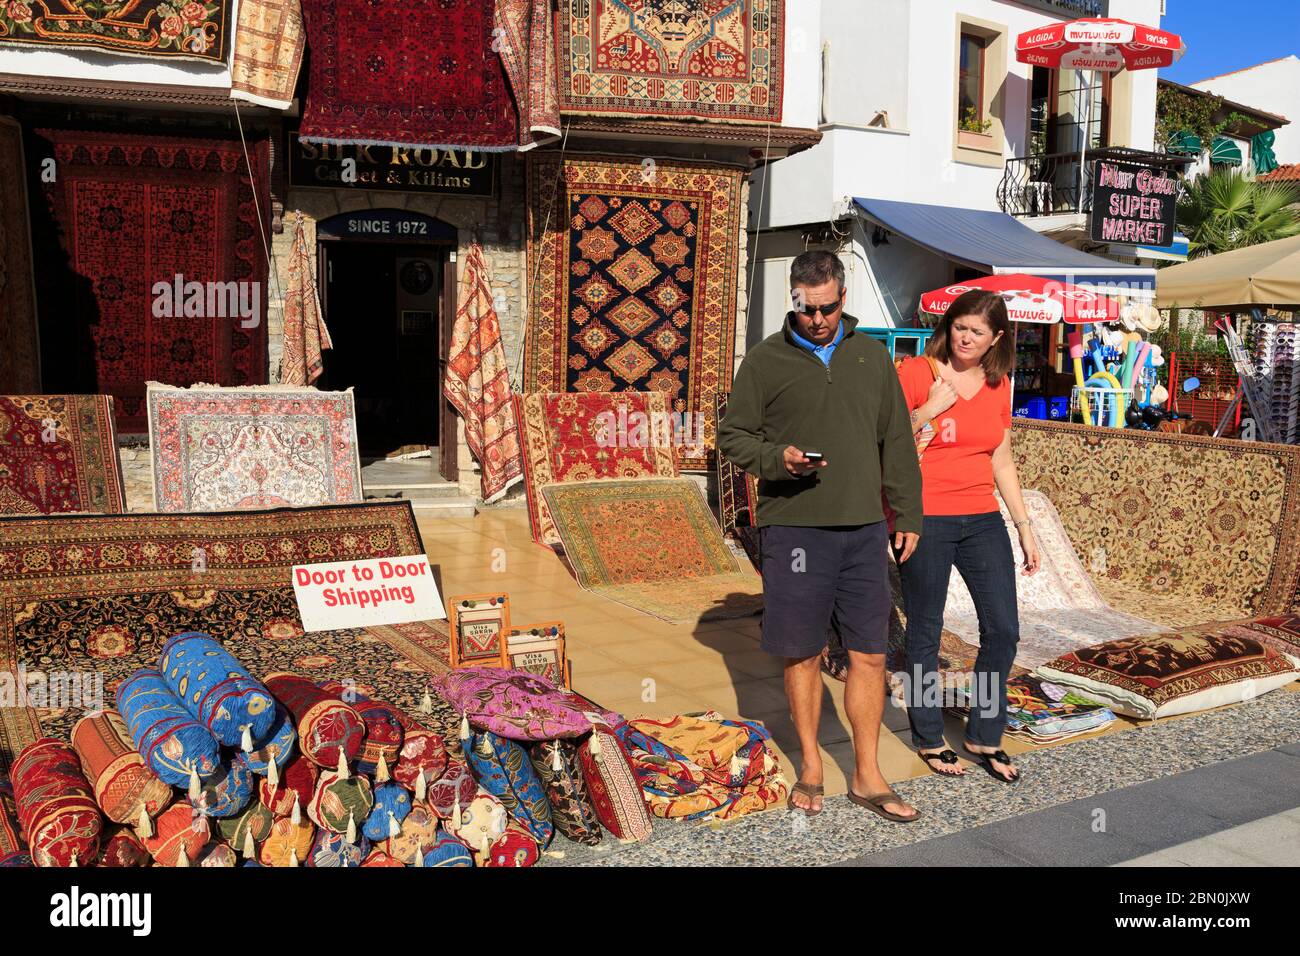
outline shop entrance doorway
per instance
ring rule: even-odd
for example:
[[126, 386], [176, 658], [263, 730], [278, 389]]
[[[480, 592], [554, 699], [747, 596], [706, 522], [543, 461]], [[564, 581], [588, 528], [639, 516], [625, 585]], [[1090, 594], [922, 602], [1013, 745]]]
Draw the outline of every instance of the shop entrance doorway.
[[455, 430], [449, 406], [441, 394], [455, 303], [455, 228], [432, 218], [399, 210], [367, 210], [338, 216], [318, 223], [318, 263], [322, 305], [334, 348], [324, 352], [324, 373], [316, 386], [327, 390], [354, 389], [359, 447], [363, 459], [382, 459], [437, 448], [442, 476], [455, 480]]

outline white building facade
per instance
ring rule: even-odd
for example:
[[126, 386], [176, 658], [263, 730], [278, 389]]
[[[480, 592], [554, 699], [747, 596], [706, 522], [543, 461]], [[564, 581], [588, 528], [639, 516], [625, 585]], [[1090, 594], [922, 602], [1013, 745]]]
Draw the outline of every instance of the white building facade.
[[778, 329], [788, 307], [787, 272], [791, 259], [806, 248], [838, 249], [849, 277], [848, 309], [867, 327], [910, 325], [921, 292], [989, 269], [973, 262], [958, 263], [898, 236], [862, 215], [854, 196], [987, 212], [1009, 212], [1041, 234], [1078, 225], [1078, 152], [1088, 128], [1089, 149], [1105, 147], [1149, 152], [1153, 147], [1157, 72], [1150, 70], [1113, 75], [1043, 70], [1016, 61], [1014, 47], [1018, 33], [1081, 16], [1113, 16], [1158, 27], [1162, 0], [791, 0], [787, 5], [788, 28], [785, 124], [820, 128], [824, 137], [818, 146], [757, 171], [752, 187], [750, 228], [756, 255], [749, 344]]
[[1251, 67], [1191, 84], [1193, 88], [1205, 91], [1276, 114], [1292, 122], [1276, 130], [1273, 148], [1278, 162], [1283, 165], [1300, 163], [1300, 125], [1296, 122], [1300, 117], [1300, 57], [1291, 55]]

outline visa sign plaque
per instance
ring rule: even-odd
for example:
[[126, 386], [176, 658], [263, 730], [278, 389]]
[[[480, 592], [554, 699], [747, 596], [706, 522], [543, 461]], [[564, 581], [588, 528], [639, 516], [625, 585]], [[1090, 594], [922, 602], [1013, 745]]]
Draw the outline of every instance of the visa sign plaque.
[[498, 154], [466, 149], [447, 149], [301, 142], [297, 132], [289, 132], [289, 186], [317, 188], [342, 188], [418, 192], [477, 197], [491, 197], [495, 193], [499, 162]]

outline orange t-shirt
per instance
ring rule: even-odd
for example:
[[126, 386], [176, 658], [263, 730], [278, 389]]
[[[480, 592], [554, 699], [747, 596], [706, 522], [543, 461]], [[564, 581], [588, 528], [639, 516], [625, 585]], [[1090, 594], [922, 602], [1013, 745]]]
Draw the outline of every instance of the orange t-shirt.
[[[964, 515], [994, 512], [1000, 510], [994, 495], [992, 456], [1011, 424], [1010, 381], [1005, 376], [995, 389], [985, 384], [972, 399], [957, 398], [953, 406], [931, 422], [935, 435], [921, 457], [923, 509], [925, 515]], [[934, 379], [924, 357], [906, 359], [897, 370], [910, 412], [925, 403]]]

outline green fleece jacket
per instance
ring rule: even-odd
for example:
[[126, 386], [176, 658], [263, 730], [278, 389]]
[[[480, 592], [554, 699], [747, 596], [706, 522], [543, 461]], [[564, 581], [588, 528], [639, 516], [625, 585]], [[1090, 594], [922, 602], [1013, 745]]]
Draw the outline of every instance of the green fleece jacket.
[[[881, 488], [896, 514], [895, 530], [917, 532], [922, 530], [921, 477], [907, 405], [887, 349], [873, 337], [854, 331], [858, 321], [845, 313], [842, 319], [845, 332], [828, 365], [792, 339], [788, 315], [782, 331], [771, 335], [748, 352], [736, 376], [718, 436], [719, 449], [731, 462], [760, 479], [757, 525], [852, 526], [882, 521]], [[810, 476], [797, 479], [784, 468], [783, 453], [787, 446], [822, 452], [828, 464]]]

